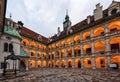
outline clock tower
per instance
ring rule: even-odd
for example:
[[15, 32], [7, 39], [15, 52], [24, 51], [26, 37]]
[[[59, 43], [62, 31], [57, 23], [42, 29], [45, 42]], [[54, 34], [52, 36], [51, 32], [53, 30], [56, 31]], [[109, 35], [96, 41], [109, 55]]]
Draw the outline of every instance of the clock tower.
[[69, 16], [67, 12], [66, 11], [65, 21], [63, 23], [63, 27], [64, 31], [67, 31], [68, 27], [71, 27], [71, 21], [69, 20]]

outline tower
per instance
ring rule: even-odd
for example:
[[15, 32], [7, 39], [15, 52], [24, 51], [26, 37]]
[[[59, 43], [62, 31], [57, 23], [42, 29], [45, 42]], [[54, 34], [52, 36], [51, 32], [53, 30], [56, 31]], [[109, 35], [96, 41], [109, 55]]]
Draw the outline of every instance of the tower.
[[63, 23], [63, 30], [66, 31], [67, 31], [67, 28], [71, 26], [71, 20], [70, 22], [68, 12], [66, 12], [65, 21]]

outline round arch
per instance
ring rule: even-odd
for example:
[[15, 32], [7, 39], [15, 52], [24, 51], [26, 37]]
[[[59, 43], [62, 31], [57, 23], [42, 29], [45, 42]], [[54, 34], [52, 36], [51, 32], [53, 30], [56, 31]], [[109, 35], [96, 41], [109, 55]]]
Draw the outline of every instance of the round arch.
[[84, 61], [84, 67], [87, 68], [92, 68], [92, 58], [85, 58]]
[[65, 54], [65, 50], [63, 50], [65, 49], [61, 50], [61, 54], [62, 58], [66, 56]]
[[61, 67], [65, 67], [66, 66], [66, 62], [67, 61], [63, 60], [61, 62]]
[[23, 44], [27, 46], [29, 45], [29, 40], [27, 39], [23, 39]]
[[60, 61], [58, 59], [55, 64], [55, 67], [59, 67], [60, 65]]
[[35, 60], [31, 60], [30, 63], [30, 68], [35, 68], [36, 64]]
[[71, 45], [72, 41], [71, 37], [70, 39], [69, 37], [66, 42], [67, 42], [68, 45]]
[[76, 35], [74, 38], [74, 42], [78, 43], [77, 42], [79, 43], [80, 41], [80, 35]]
[[64, 40], [62, 41], [61, 42], [62, 47], [65, 46], [65, 41]]
[[44, 59], [42, 66], [43, 64], [43, 67], [46, 67], [46, 61]]
[[72, 67], [72, 63], [73, 63], [72, 59], [68, 59], [67, 63], [68, 61], [68, 68], [71, 68]]
[[48, 67], [52, 67], [52, 62], [50, 61], [48, 61]]
[[31, 45], [32, 47], [36, 47], [36, 43], [33, 41], [32, 40]]
[[75, 68], [81, 68], [81, 63], [80, 58], [76, 58], [78, 59], [75, 59]]
[[76, 46], [74, 49], [74, 54], [75, 56], [79, 56], [81, 53], [80, 46]]
[[37, 61], [38, 68], [42, 67], [42, 64], [40, 60]]
[[95, 38], [96, 36], [100, 36], [100, 35], [104, 34], [104, 27], [98, 27], [94, 30], [94, 34]]
[[83, 46], [83, 50], [85, 54], [90, 54], [91, 52], [91, 45], [90, 44], [86, 44]]
[[96, 51], [93, 51], [98, 53], [99, 52], [104, 52], [106, 49], [106, 45], [104, 41], [97, 41], [94, 45], [94, 50]]
[[119, 69], [120, 69], [120, 55], [115, 55], [117, 56], [113, 56], [111, 59], [111, 63], [113, 63], [117, 64]]
[[90, 32], [86, 32], [84, 33], [83, 34], [83, 40], [85, 40], [91, 37], [89, 36], [91, 35]]
[[107, 59], [104, 57], [100, 57], [96, 58], [96, 68], [107, 68]]
[[67, 55], [68, 57], [72, 57], [72, 50], [73, 49], [69, 48], [67, 50]]
[[110, 40], [110, 45], [112, 53], [113, 52], [119, 51], [120, 49], [120, 35], [119, 37], [115, 37]]
[[114, 21], [109, 24], [108, 29], [109, 32], [117, 30], [120, 30], [120, 20], [116, 21]]

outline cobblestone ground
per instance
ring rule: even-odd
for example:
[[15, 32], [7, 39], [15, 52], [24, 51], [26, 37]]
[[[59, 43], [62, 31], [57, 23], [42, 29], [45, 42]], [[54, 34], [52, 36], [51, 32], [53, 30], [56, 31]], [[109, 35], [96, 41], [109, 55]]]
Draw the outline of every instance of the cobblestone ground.
[[109, 70], [100, 70], [96, 69], [98, 70], [86, 69], [87, 70], [83, 69], [85, 70], [75, 69], [64, 69], [50, 68], [52, 69], [48, 68], [46, 68], [44, 69], [34, 70], [22, 73], [17, 74], [17, 77], [12, 79], [8, 79], [0, 80], [0, 82], [120, 82], [120, 70], [115, 71], [111, 70], [107, 71]]

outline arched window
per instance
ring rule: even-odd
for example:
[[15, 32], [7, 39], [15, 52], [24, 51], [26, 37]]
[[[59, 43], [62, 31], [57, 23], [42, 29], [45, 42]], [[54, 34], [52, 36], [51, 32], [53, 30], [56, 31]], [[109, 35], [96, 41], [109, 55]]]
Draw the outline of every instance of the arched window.
[[113, 9], [111, 12], [111, 15], [115, 15], [117, 13], [117, 9]]
[[13, 50], [13, 44], [11, 42], [9, 45], [9, 52], [12, 52]]
[[4, 52], [7, 52], [8, 50], [8, 43], [4, 43]]

